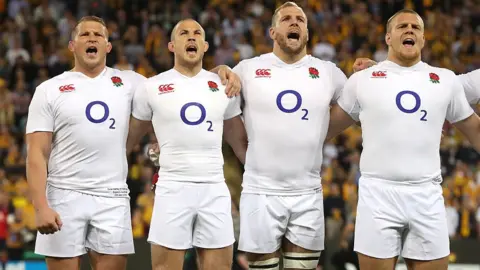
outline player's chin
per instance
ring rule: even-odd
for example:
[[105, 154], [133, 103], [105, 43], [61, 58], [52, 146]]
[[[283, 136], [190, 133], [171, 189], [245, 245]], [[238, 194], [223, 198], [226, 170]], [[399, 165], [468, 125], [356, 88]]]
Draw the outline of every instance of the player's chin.
[[420, 55], [420, 51], [417, 49], [405, 49], [407, 50], [402, 50], [400, 53], [404, 59], [411, 60], [416, 58]]
[[191, 55], [185, 55], [184, 60], [186, 62], [192, 64], [197, 63], [201, 61], [202, 55], [198, 53], [194, 54], [196, 55], [189, 54]]

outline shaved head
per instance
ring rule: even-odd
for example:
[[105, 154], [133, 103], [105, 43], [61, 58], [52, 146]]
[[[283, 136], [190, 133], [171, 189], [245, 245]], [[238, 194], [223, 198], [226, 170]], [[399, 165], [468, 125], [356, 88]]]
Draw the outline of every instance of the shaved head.
[[181, 26], [186, 23], [192, 23], [192, 22], [196, 24], [200, 27], [202, 34], [202, 35], [205, 40], [205, 32], [202, 26], [196, 21], [192, 19], [185, 19], [180, 21], [174, 26], [174, 27], [171, 32], [170, 40], [173, 41], [175, 37], [176, 33]]

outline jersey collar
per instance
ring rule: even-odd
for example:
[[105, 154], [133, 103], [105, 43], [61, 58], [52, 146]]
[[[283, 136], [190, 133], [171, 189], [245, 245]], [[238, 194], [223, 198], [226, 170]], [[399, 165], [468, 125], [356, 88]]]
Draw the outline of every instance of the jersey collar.
[[269, 54], [269, 56], [273, 61], [273, 65], [278, 67], [285, 68], [295, 68], [303, 66], [307, 63], [309, 62], [310, 56], [308, 54], [298, 61], [292, 64], [288, 64], [283, 61], [279, 58], [273, 53], [273, 52]]
[[393, 68], [399, 70], [417, 71], [422, 69], [425, 67], [425, 63], [422, 61], [420, 61], [416, 64], [410, 67], [407, 67], [401, 66], [389, 60], [386, 60], [383, 62], [386, 67], [388, 67]]
[[67, 72], [74, 75], [84, 78], [92, 80], [97, 80], [102, 78], [107, 74], [108, 68], [109, 67], [105, 67], [105, 68], [100, 74], [93, 78], [90, 77], [80, 72], [72, 71], [65, 71]]

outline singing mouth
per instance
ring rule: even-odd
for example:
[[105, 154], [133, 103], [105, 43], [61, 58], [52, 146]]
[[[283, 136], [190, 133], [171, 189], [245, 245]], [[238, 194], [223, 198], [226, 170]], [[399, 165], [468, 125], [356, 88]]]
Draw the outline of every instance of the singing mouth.
[[87, 56], [91, 56], [93, 57], [97, 55], [98, 50], [95, 46], [91, 46], [86, 49]]

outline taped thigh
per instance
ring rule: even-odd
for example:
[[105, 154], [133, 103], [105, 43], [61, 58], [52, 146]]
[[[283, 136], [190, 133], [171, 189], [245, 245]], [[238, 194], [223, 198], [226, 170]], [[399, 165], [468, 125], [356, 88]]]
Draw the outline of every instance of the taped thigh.
[[283, 264], [285, 269], [316, 269], [321, 253], [322, 252], [309, 253], [305, 253], [285, 252], [283, 258]]

